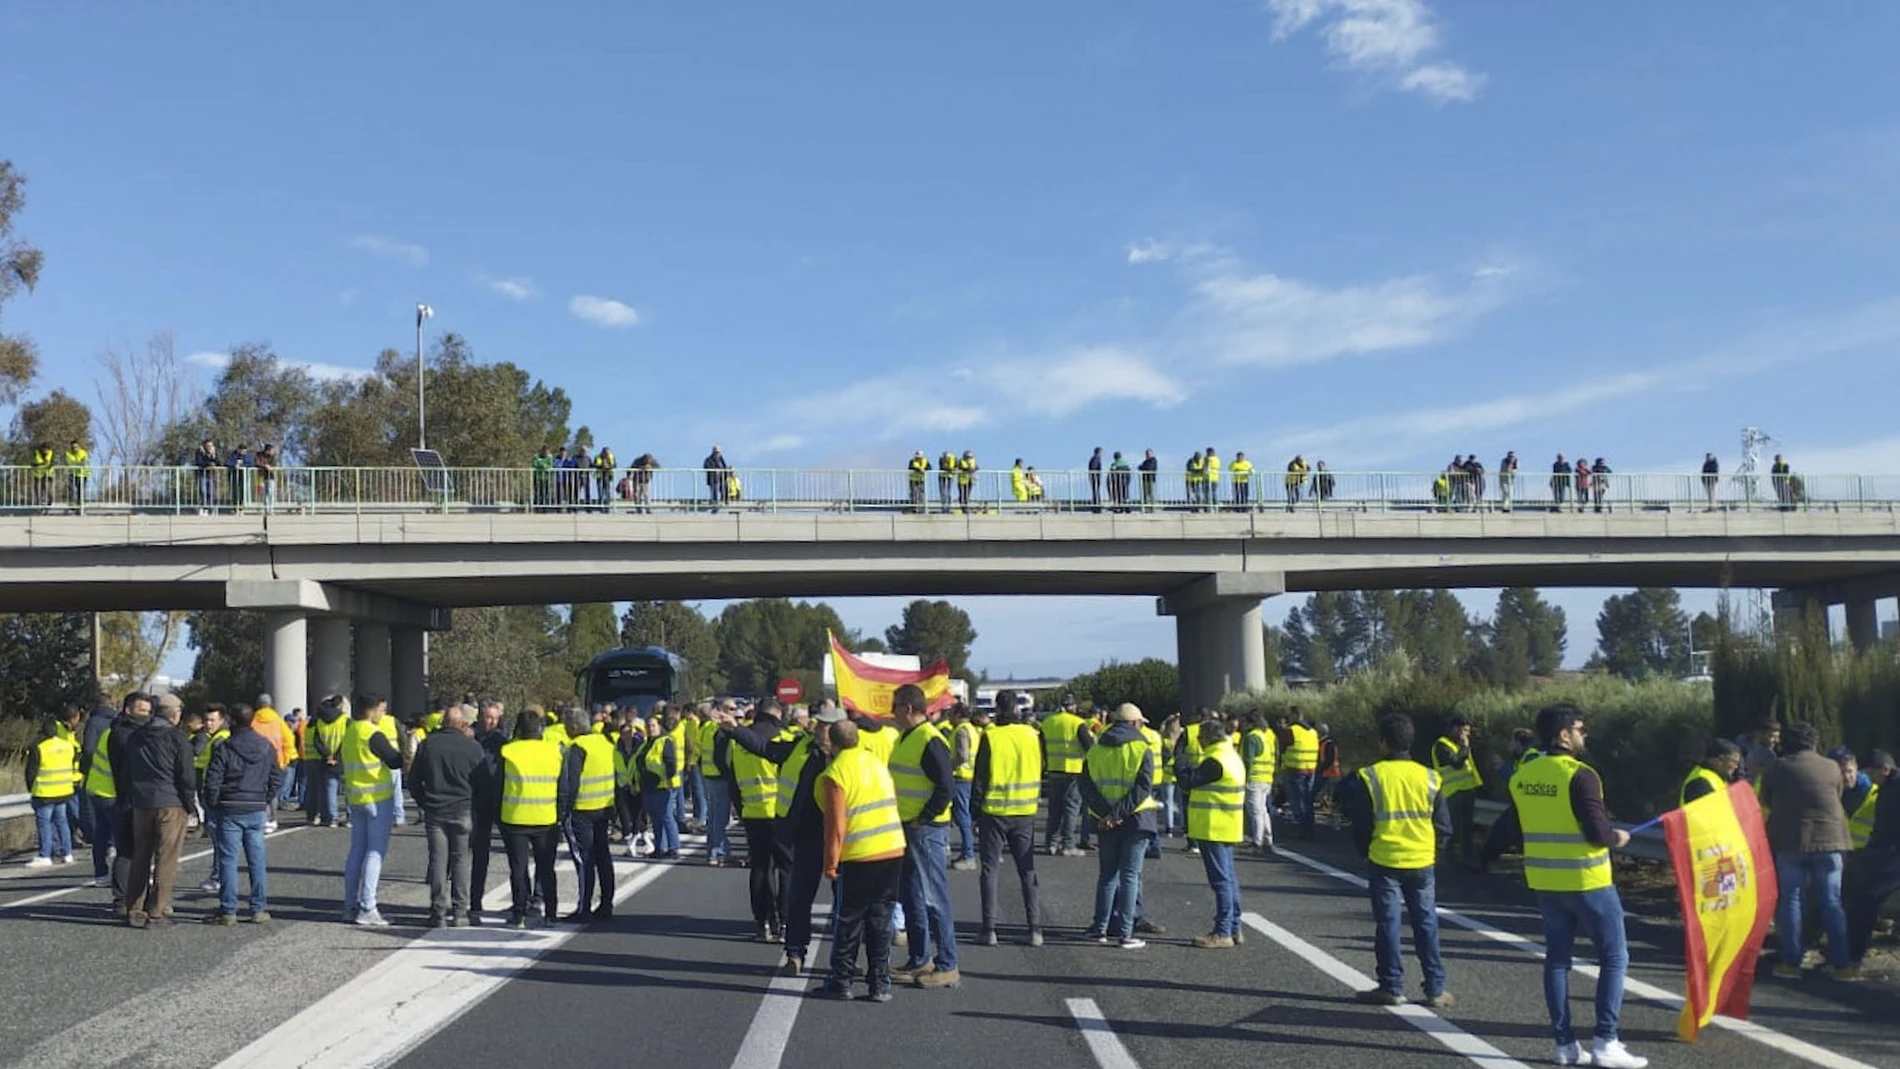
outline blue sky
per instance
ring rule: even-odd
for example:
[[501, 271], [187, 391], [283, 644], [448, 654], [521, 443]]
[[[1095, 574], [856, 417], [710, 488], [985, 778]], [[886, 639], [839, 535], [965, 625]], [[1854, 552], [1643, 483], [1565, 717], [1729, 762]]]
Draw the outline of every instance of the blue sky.
[[[425, 300], [485, 358], [510, 358], [571, 390], [580, 422], [621, 453], [691, 464], [717, 439], [736, 464], [898, 466], [911, 449], [973, 448], [994, 467], [1021, 455], [1046, 470], [1080, 465], [1094, 444], [1177, 459], [1209, 442], [1276, 466], [1296, 450], [1345, 471], [1438, 468], [1453, 452], [1605, 455], [1619, 471], [1679, 469], [1713, 448], [1732, 466], [1741, 425], [1760, 424], [1803, 470], [1900, 471], [1900, 437], [1891, 430], [1900, 322], [1900, 134], [1891, 53], [1900, 7], [1746, 4], [1548, 5], [1367, 0], [889, 4], [884, 3], [135, 5], [16, 3], [0, 8], [2, 153], [31, 178], [22, 231], [48, 254], [39, 292], [8, 305], [5, 324], [40, 341], [51, 385], [91, 397], [96, 352], [171, 328], [181, 353], [208, 354], [263, 337], [288, 357], [335, 369], [367, 368], [380, 348], [411, 345], [413, 303]], [[1075, 671], [1110, 656], [1172, 655], [1172, 627], [1145, 601], [977, 599], [978, 665], [1023, 674]], [[1574, 661], [1588, 654], [1598, 592], [1568, 592]], [[882, 629], [894, 602], [843, 604], [849, 622]]]

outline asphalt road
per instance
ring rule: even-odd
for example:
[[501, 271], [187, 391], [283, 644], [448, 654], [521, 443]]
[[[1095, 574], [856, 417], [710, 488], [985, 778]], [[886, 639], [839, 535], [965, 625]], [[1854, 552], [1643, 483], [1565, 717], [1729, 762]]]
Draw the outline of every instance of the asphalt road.
[[[1178, 839], [1145, 876], [1147, 911], [1170, 931], [1136, 952], [1079, 941], [1091, 909], [1095, 860], [1039, 858], [1048, 945], [1035, 950], [1019, 944], [1020, 904], [1006, 872], [1003, 946], [976, 947], [977, 874], [952, 872], [965, 984], [954, 990], [899, 989], [889, 1005], [804, 999], [810, 981], [774, 980], [780, 948], [753, 942], [743, 870], [620, 861], [623, 898], [613, 923], [519, 934], [492, 928], [424, 933], [423, 841], [414, 827], [399, 829], [383, 881], [384, 911], [397, 926], [380, 932], [336, 924], [347, 832], [299, 828], [271, 839], [272, 925], [136, 931], [111, 923], [108, 891], [74, 888], [84, 871], [0, 876], [0, 948], [14, 981], [0, 1025], [0, 1066], [402, 1065], [406, 1069], [458, 1069], [489, 1064], [585, 1066], [652, 1062], [674, 1069], [823, 1069], [873, 1059], [903, 1066], [1196, 1069], [1344, 1061], [1357, 1067], [1539, 1064], [1551, 1056], [1530, 898], [1514, 877], [1451, 875], [1439, 890], [1453, 1007], [1390, 1012], [1351, 1000], [1373, 971], [1370, 917], [1344, 837], [1325, 830], [1294, 859], [1241, 861], [1247, 945], [1231, 951], [1195, 951], [1187, 939], [1208, 927], [1212, 906], [1198, 859], [1182, 855]], [[1625, 1041], [1659, 1068], [1900, 1066], [1900, 999], [1881, 986], [1760, 980], [1750, 1030], [1711, 1028], [1694, 1047], [1676, 1040], [1668, 995], [1681, 990], [1679, 934], [1632, 922], [1633, 986], [1621, 1021]], [[178, 915], [189, 923], [215, 904], [195, 889], [210, 865], [207, 857], [184, 865]], [[1587, 1035], [1592, 980], [1573, 976], [1573, 1012]], [[572, 897], [571, 867], [562, 863], [563, 898]], [[1408, 962], [1407, 989], [1417, 990], [1416, 963]], [[499, 857], [490, 882], [506, 879]]]

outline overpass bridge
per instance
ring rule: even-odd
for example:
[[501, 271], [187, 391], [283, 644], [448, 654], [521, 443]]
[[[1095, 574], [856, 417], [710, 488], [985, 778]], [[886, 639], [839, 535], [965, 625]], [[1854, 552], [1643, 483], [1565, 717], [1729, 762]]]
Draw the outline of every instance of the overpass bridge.
[[1574, 487], [1522, 478], [1507, 502], [1495, 487], [1432, 488], [1438, 473], [1337, 473], [1326, 495], [1276, 474], [1256, 476], [1243, 501], [1230, 483], [1211, 499], [1190, 489], [1090, 483], [1087, 472], [1047, 475], [1042, 499], [1020, 501], [991, 484], [951, 485], [946, 506], [934, 473], [919, 487], [903, 472], [739, 471], [736, 496], [722, 473], [661, 472], [642, 487], [502, 470], [281, 469], [268, 497], [256, 473], [104, 468], [83, 483], [43, 482], [0, 468], [0, 611], [243, 608], [267, 612], [269, 690], [280, 697], [354, 690], [385, 692], [405, 714], [423, 705], [422, 633], [447, 626], [451, 607], [640, 599], [1005, 594], [1144, 594], [1175, 619], [1186, 703], [1265, 683], [1260, 602], [1281, 592], [1416, 587], [1671, 585], [1776, 589], [1779, 610], [1845, 602], [1851, 638], [1874, 641], [1874, 598], [1900, 595], [1900, 477], [1841, 476], [1708, 487], [1697, 476], [1613, 475], [1579, 507]]

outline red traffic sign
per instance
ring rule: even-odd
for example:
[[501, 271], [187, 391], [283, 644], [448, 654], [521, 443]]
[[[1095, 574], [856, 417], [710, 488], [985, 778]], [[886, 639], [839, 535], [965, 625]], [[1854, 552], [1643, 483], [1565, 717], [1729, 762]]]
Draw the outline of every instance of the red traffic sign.
[[775, 691], [776, 697], [781, 703], [790, 704], [800, 701], [803, 696], [802, 684], [795, 678], [787, 677], [782, 679], [777, 683]]

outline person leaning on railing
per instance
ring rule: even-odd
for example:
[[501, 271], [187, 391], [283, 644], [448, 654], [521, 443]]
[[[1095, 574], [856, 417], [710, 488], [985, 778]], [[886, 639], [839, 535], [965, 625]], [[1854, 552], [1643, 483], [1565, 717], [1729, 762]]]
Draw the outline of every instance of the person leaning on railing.
[[66, 450], [63, 458], [68, 480], [70, 503], [77, 507], [83, 503], [86, 485], [91, 476], [89, 453], [79, 439], [73, 439]]

